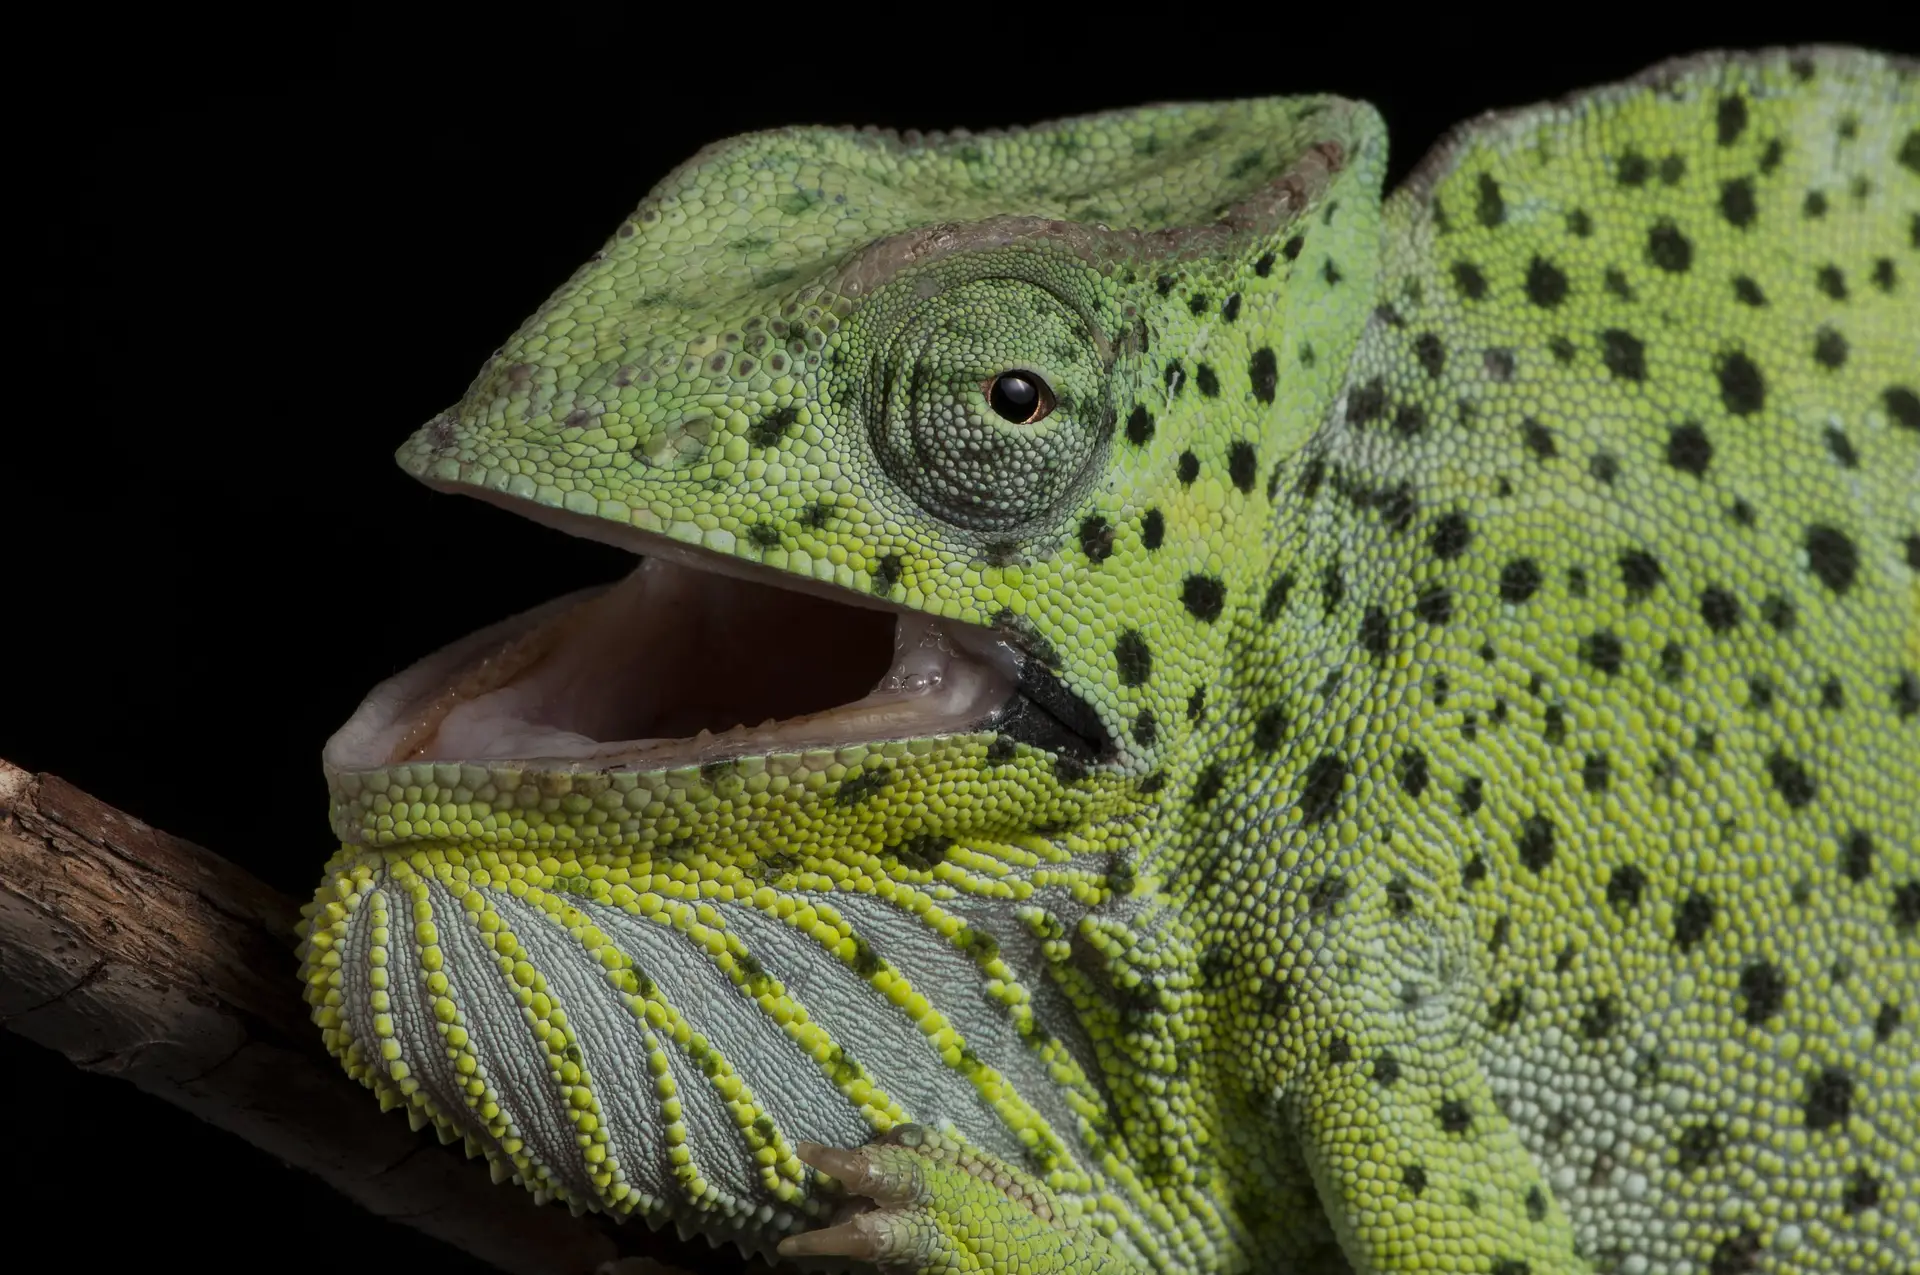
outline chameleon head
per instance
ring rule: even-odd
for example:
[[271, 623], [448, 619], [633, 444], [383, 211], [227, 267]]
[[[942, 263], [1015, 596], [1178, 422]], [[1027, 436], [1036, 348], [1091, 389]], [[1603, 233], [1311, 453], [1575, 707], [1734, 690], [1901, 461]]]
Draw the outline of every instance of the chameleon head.
[[[500, 811], [508, 790], [596, 789], [627, 775], [690, 799], [741, 764], [831, 787], [875, 754], [998, 788], [992, 815], [1000, 832], [1106, 813], [1186, 737], [1192, 698], [1250, 597], [1235, 569], [1263, 554], [1267, 469], [1303, 438], [1309, 417], [1284, 410], [1328, 393], [1311, 370], [1281, 377], [1272, 331], [1305, 348], [1358, 322], [1321, 301], [1290, 316], [1288, 232], [1353, 186], [1344, 235], [1364, 239], [1378, 179], [1378, 123], [1366, 107], [1324, 98], [1126, 111], [1000, 136], [907, 137], [809, 128], [754, 135], [713, 146], [667, 177], [613, 236], [488, 362], [460, 404], [423, 427], [398, 453], [402, 466], [438, 489], [474, 495], [578, 535], [631, 548], [643, 562], [621, 585], [557, 601], [452, 646], [378, 688], [325, 750], [338, 833], [366, 844], [420, 835], [382, 796], [402, 779], [461, 771], [461, 798], [424, 803]], [[1208, 275], [1220, 276], [1219, 310], [1196, 313], [1184, 298]], [[1169, 345], [1195, 356], [1180, 379], [1160, 375]], [[644, 818], [602, 833], [648, 841]], [[442, 814], [426, 820], [436, 836], [461, 834]], [[965, 833], [924, 811], [925, 832]]]
[[[423, 427], [398, 453], [411, 474], [641, 557], [622, 583], [558, 600], [454, 644], [376, 689], [325, 749], [335, 831], [344, 843], [308, 912], [304, 969], [316, 1018], [351, 1073], [529, 1185], [583, 1207], [687, 1220], [764, 1246], [821, 1209], [793, 1139], [845, 1140], [910, 1119], [946, 1118], [914, 1097], [925, 1068], [962, 1071], [959, 1129], [974, 1143], [1043, 1170], [1073, 1166], [1066, 1045], [1021, 1045], [1036, 1021], [992, 941], [966, 921], [966, 897], [1020, 900], [1045, 887], [1088, 907], [1123, 898], [1151, 868], [1147, 825], [1179, 809], [1172, 760], [1195, 749], [1232, 632], [1263, 621], [1278, 470], [1337, 392], [1340, 367], [1364, 320], [1377, 231], [1383, 133], [1369, 108], [1329, 98], [1135, 110], [994, 136], [909, 137], [815, 129], [763, 133], [714, 146], [668, 176], [598, 252], [489, 360], [460, 404]], [[920, 928], [922, 971], [958, 953], [1020, 1031], [943, 1017], [891, 967], [882, 937]], [[793, 927], [851, 987], [810, 1007], [746, 941], [765, 923]], [[920, 1072], [855, 1037], [909, 1022], [900, 1050], [936, 1049]], [[670, 923], [698, 970], [673, 964], [628, 917]], [[657, 1108], [640, 1112], [630, 1056], [649, 1049]], [[530, 1017], [532, 1058], [503, 1045], [502, 1013]], [[711, 995], [715, 978], [765, 1011], [749, 1025]], [[899, 910], [867, 929], [855, 923], [863, 897]], [[880, 988], [873, 1015], [822, 1022]], [[754, 1051], [799, 1050], [802, 1076]], [[604, 994], [622, 1001], [598, 1018], [581, 1008]], [[739, 1145], [699, 1141], [726, 1125]], [[1353, 285], [1333, 295], [1338, 256]]]

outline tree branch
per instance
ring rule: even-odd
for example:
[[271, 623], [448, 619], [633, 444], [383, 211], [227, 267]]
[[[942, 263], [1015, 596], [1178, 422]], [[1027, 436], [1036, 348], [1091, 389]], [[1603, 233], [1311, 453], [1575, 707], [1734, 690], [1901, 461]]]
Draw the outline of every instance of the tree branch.
[[119, 1077], [320, 1177], [375, 1214], [412, 1226], [516, 1275], [585, 1275], [623, 1250], [611, 1221], [535, 1205], [529, 1193], [494, 1186], [484, 1165], [441, 1149], [379, 1106], [326, 1055], [299, 996], [293, 951], [296, 904], [251, 875], [205, 850], [111, 808], [52, 775], [32, 775], [0, 759], [0, 1023], [92, 1072]]

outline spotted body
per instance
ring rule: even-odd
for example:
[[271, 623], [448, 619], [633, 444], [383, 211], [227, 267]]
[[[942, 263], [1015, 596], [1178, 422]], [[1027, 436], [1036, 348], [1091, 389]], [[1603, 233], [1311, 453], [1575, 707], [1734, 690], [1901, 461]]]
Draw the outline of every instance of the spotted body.
[[[673, 764], [447, 752], [351, 725], [328, 751], [340, 851], [308, 912], [304, 972], [316, 1019], [352, 1074], [525, 1185], [579, 1207], [669, 1221], [758, 1251], [830, 1220], [846, 1186], [882, 1202], [846, 1252], [928, 1269], [1567, 1272], [1909, 1272], [1920, 1253], [1920, 105], [1911, 64], [1844, 50], [1677, 62], [1632, 83], [1465, 126], [1383, 202], [1384, 130], [1368, 107], [1321, 97], [1151, 109], [978, 138], [790, 130], [722, 143], [675, 172], [486, 367], [465, 400], [401, 450], [409, 471], [653, 553], [885, 604], [1000, 641], [1019, 689], [978, 725], [675, 754]], [[1040, 420], [1008, 418], [1008, 373], [1052, 396]]]

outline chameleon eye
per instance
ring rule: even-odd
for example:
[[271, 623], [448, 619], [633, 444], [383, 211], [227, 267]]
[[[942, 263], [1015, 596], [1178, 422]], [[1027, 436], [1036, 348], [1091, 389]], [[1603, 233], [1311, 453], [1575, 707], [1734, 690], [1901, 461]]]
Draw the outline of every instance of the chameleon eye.
[[1010, 422], [1018, 424], [1033, 424], [1043, 419], [1054, 410], [1056, 400], [1051, 388], [1039, 376], [1023, 371], [1006, 371], [994, 378], [985, 388], [989, 404], [997, 415]]

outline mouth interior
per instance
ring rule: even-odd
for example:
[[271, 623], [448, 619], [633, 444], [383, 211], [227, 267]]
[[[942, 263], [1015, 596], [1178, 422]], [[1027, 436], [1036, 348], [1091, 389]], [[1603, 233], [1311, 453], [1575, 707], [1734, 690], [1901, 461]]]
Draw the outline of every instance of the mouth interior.
[[665, 557], [647, 557], [622, 582], [549, 604], [457, 643], [377, 689], [328, 746], [328, 764], [340, 770], [408, 761], [553, 760], [597, 766], [640, 764], [663, 769], [738, 756], [959, 732], [984, 726], [1014, 695], [1018, 671], [1009, 647], [990, 631], [886, 604], [841, 602], [832, 596], [693, 567]]

